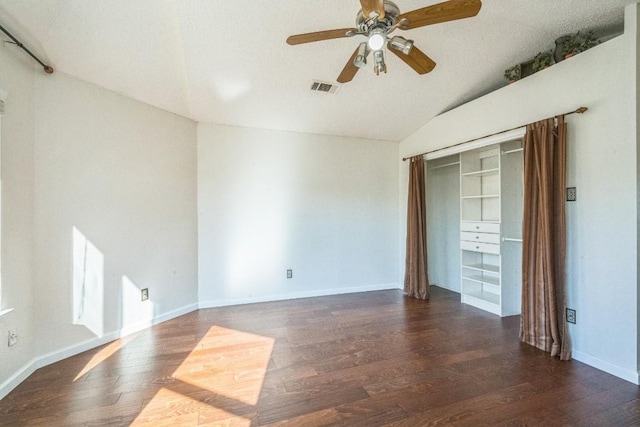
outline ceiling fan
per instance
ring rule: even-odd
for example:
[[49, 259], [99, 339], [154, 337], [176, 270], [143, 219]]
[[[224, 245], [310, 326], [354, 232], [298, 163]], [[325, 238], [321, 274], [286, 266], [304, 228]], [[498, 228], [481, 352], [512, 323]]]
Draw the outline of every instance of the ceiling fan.
[[424, 26], [476, 16], [482, 5], [481, 0], [451, 0], [418, 9], [402, 14], [396, 4], [388, 0], [360, 0], [362, 9], [358, 13], [356, 19], [356, 27], [315, 32], [290, 36], [287, 40], [288, 45], [294, 45], [345, 37], [360, 36], [366, 37], [367, 41], [359, 44], [337, 79], [341, 84], [351, 81], [359, 69], [366, 65], [368, 55], [373, 51], [374, 65], [374, 72], [378, 75], [382, 72], [386, 73], [386, 65], [384, 59], [384, 48], [386, 44], [388, 51], [393, 53], [419, 74], [425, 74], [433, 70], [436, 64], [433, 60], [413, 45], [413, 41], [399, 36], [389, 36], [395, 29], [408, 30]]

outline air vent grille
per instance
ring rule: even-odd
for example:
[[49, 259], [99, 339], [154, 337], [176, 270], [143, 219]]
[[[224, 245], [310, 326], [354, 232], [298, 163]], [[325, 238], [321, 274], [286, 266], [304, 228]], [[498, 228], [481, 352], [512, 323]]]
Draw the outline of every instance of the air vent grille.
[[339, 88], [339, 85], [334, 84], [326, 82], [314, 80], [311, 85], [311, 90], [313, 91], [329, 93], [336, 93]]

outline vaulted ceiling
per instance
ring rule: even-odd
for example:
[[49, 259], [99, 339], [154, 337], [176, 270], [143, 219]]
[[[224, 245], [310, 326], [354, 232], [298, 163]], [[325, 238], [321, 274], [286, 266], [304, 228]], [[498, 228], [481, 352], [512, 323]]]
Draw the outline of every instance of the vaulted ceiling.
[[[290, 46], [284, 42], [289, 35], [330, 29], [353, 27], [361, 3], [357, 0], [258, 1], [245, 0], [0, 0], [0, 23], [36, 53], [46, 59], [56, 70], [163, 109], [201, 122], [399, 141], [441, 112], [504, 85], [503, 71], [511, 65], [528, 60], [540, 51], [553, 48], [556, 37], [581, 30], [609, 31], [622, 28], [624, 7], [635, 0], [484, 0], [482, 8], [476, 17], [409, 30], [400, 35], [410, 39], [438, 64], [430, 74], [419, 75], [393, 55], [387, 55], [388, 73], [376, 77], [370, 64], [334, 94], [311, 92], [310, 87], [313, 79], [333, 83], [362, 38], [354, 37]], [[394, 0], [402, 13], [437, 3], [443, 0]]]

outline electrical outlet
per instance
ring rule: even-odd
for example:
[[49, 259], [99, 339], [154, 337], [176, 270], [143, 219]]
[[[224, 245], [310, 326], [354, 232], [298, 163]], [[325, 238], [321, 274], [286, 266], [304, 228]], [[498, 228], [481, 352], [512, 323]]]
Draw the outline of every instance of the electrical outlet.
[[149, 292], [148, 288], [143, 288], [145, 289], [141, 289], [141, 300], [144, 301], [149, 299]]
[[566, 190], [566, 201], [575, 201], [577, 200], [577, 196], [576, 187], [568, 187]]
[[287, 272], [287, 279], [291, 279], [292, 277], [292, 269], [288, 269]]
[[566, 310], [566, 318], [567, 322], [574, 324], [576, 324], [576, 310], [568, 308]]
[[17, 332], [14, 330], [9, 330], [8, 333], [8, 347], [12, 347], [17, 343], [18, 337]]

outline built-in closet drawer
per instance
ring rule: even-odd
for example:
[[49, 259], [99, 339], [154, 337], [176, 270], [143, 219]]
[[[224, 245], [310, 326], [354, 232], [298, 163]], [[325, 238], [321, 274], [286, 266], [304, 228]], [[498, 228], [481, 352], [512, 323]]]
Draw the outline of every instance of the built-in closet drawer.
[[500, 255], [500, 245], [498, 244], [485, 243], [466, 241], [461, 241], [460, 244], [462, 250], [486, 253]]
[[461, 231], [464, 232], [494, 233], [500, 233], [500, 223], [476, 222], [466, 221], [461, 223]]
[[461, 240], [466, 241], [486, 243], [499, 244], [500, 242], [500, 235], [496, 233], [483, 233], [465, 232], [461, 232]]

